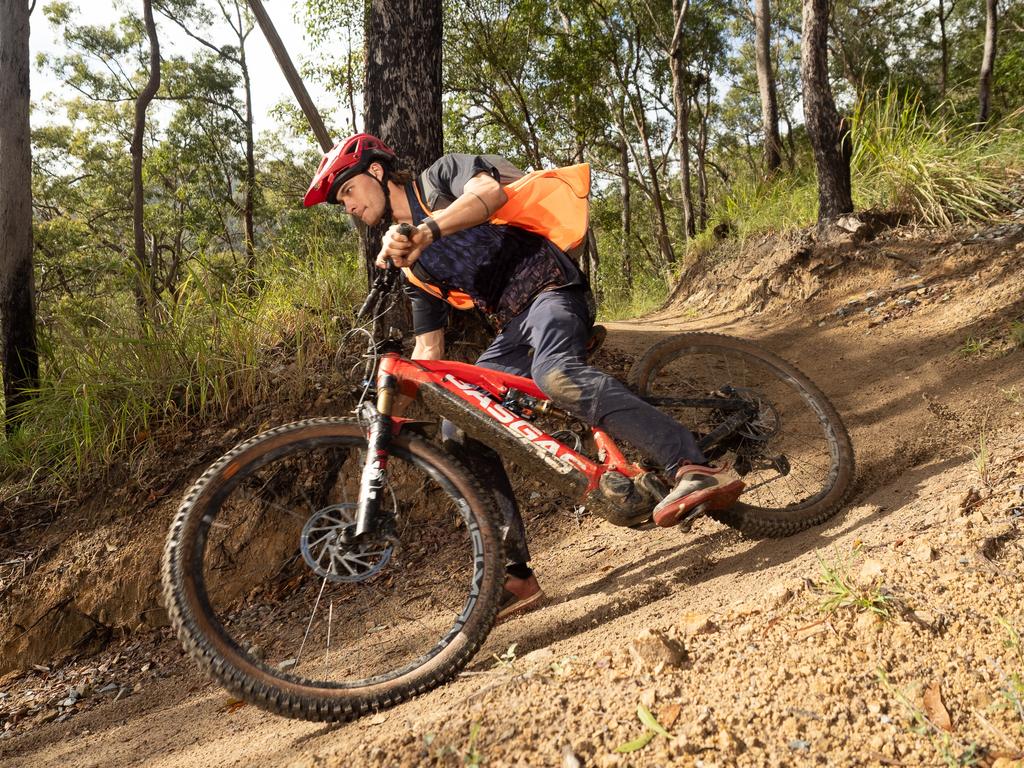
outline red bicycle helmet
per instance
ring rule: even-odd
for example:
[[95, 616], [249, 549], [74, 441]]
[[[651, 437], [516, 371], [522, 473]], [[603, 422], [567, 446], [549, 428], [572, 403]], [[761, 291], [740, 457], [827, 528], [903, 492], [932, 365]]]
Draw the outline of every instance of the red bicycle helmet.
[[359, 173], [363, 172], [374, 162], [380, 162], [386, 166], [396, 160], [396, 154], [381, 139], [366, 133], [360, 133], [350, 137], [336, 145], [323, 157], [303, 201], [306, 208], [324, 202], [335, 203], [334, 194], [337, 187], [346, 180]]

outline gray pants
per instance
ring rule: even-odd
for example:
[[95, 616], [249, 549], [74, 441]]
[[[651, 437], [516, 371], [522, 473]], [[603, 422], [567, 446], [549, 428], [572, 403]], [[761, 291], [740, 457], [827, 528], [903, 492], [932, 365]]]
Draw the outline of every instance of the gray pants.
[[[670, 476], [683, 463], [705, 464], [705, 460], [691, 432], [673, 419], [642, 400], [616, 379], [586, 363], [586, 345], [592, 325], [583, 288], [576, 287], [543, 292], [536, 297], [527, 309], [511, 320], [477, 361], [479, 366], [532, 378], [543, 392], [557, 405], [589, 424], [605, 429], [613, 438], [630, 443], [664, 468]], [[510, 561], [524, 563], [530, 560], [523, 522], [506, 474], [497, 453], [473, 441], [472, 450], [460, 451], [464, 459], [471, 453], [470, 465], [485, 485], [492, 488], [504, 520], [505, 548]]]

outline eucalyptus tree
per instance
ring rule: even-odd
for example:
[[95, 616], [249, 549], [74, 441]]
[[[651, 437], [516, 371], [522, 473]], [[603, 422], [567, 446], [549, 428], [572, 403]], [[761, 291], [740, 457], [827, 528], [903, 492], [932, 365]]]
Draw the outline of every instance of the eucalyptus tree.
[[[214, 0], [216, 12], [202, 0], [157, 0], [156, 9], [174, 23], [192, 39], [237, 69], [243, 96], [241, 110], [227, 99], [221, 102], [237, 119], [244, 137], [245, 172], [241, 192], [242, 201], [239, 207], [243, 223], [244, 244], [249, 270], [254, 269], [256, 244], [254, 219], [259, 193], [256, 181], [256, 169], [253, 118], [252, 85], [246, 51], [246, 44], [255, 24], [252, 14], [243, 0]], [[235, 38], [230, 44], [217, 41], [210, 30], [217, 21], [225, 23]]]
[[820, 227], [853, 210], [851, 186], [849, 134], [836, 109], [828, 77], [828, 24], [829, 0], [803, 0], [803, 17], [802, 72], [805, 121], [809, 137], [813, 148], [818, 180], [818, 221]]
[[146, 129], [146, 113], [160, 85], [161, 71], [159, 41], [152, 10], [152, 0], [143, 0], [143, 18], [149, 50], [149, 57], [147, 78], [141, 90], [137, 93], [134, 103], [134, 116], [131, 146], [132, 166], [132, 198], [134, 249], [139, 278], [136, 299], [140, 306], [140, 312], [145, 311], [144, 317], [152, 317], [156, 291], [154, 265], [147, 262], [144, 225], [144, 195], [142, 171], [144, 134]]
[[773, 72], [771, 49], [771, 11], [770, 0], [754, 0], [754, 6], [756, 66], [762, 118], [762, 128], [764, 135], [764, 165], [767, 172], [772, 173], [782, 164], [782, 148], [778, 125], [779, 121], [776, 84]]
[[0, 6], [3, 23], [0, 27], [0, 341], [2, 356], [6, 433], [13, 433], [19, 421], [19, 406], [28, 399], [38, 380], [38, 355], [36, 345], [33, 258], [30, 121], [29, 116], [29, 22], [30, 10], [27, 0], [5, 0]]
[[[611, 79], [606, 87], [610, 114], [620, 139], [620, 168], [623, 164], [621, 149], [626, 149], [636, 171], [635, 182], [651, 203], [658, 256], [651, 259], [659, 268], [666, 268], [673, 264], [676, 258], [671, 236], [662, 185], [668, 151], [672, 143], [672, 128], [664, 118], [666, 112], [672, 112], [654, 96], [668, 86], [669, 78], [664, 58], [652, 33], [648, 9], [630, 2], [598, 1], [594, 5], [602, 26], [604, 45]], [[637, 230], [638, 241], [643, 249], [647, 249]]]
[[989, 120], [992, 85], [992, 80], [996, 54], [996, 50], [998, 23], [998, 15], [997, 0], [985, 0], [986, 17], [984, 47], [979, 77], [979, 113], [978, 120], [979, 126], [983, 126]]
[[[65, 51], [43, 60], [77, 96], [62, 101], [71, 124], [38, 132], [37, 145], [45, 150], [39, 161], [37, 213], [50, 266], [59, 261], [59, 249], [87, 231], [90, 240], [74, 247], [115, 254], [115, 270], [133, 264], [132, 292], [147, 315], [152, 316], [164, 290], [174, 299], [174, 285], [182, 266], [181, 259], [211, 219], [194, 212], [234, 204], [229, 193], [181, 201], [187, 185], [181, 180], [189, 173], [218, 178], [222, 189], [244, 174], [237, 150], [239, 132], [227, 129], [223, 116], [238, 111], [232, 99], [238, 77], [209, 54], [199, 53], [191, 58], [154, 56], [144, 17], [127, 14], [111, 25], [80, 24], [68, 3], [50, 3], [45, 12], [65, 37]], [[199, 138], [173, 128], [181, 109], [196, 111], [203, 119], [193, 120], [190, 129], [219, 152], [188, 153], [188, 147]], [[170, 163], [175, 165], [173, 184], [165, 172]], [[150, 104], [143, 103], [147, 84], [152, 92]], [[154, 64], [158, 62], [161, 82], [156, 86]], [[176, 220], [179, 232], [168, 232], [166, 226]], [[223, 242], [233, 250], [232, 236], [228, 233]], [[132, 148], [129, 166], [124, 150], [126, 144]], [[74, 261], [74, 253], [64, 252], [68, 261]], [[126, 229], [133, 233], [130, 242], [125, 236]]]

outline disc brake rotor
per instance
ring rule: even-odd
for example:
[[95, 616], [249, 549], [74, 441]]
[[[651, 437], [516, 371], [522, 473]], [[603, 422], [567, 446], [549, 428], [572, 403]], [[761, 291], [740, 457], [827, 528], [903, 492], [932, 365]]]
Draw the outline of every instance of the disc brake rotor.
[[733, 393], [743, 400], [757, 406], [757, 413], [737, 430], [737, 433], [747, 439], [763, 443], [768, 441], [778, 433], [781, 426], [781, 421], [775, 406], [755, 390], [741, 387], [732, 387]]
[[303, 557], [308, 566], [317, 574], [332, 582], [358, 582], [366, 580], [378, 573], [389, 561], [393, 552], [393, 544], [381, 542], [352, 542], [348, 540], [354, 531], [356, 519], [356, 503], [333, 504], [318, 511], [304, 524], [300, 544]]

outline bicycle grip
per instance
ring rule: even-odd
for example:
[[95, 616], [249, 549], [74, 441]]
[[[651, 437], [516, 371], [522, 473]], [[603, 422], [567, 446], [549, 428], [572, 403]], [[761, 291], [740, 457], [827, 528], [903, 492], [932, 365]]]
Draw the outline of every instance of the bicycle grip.
[[410, 224], [404, 222], [398, 225], [397, 233], [407, 238], [411, 238], [413, 234], [415, 228]]

